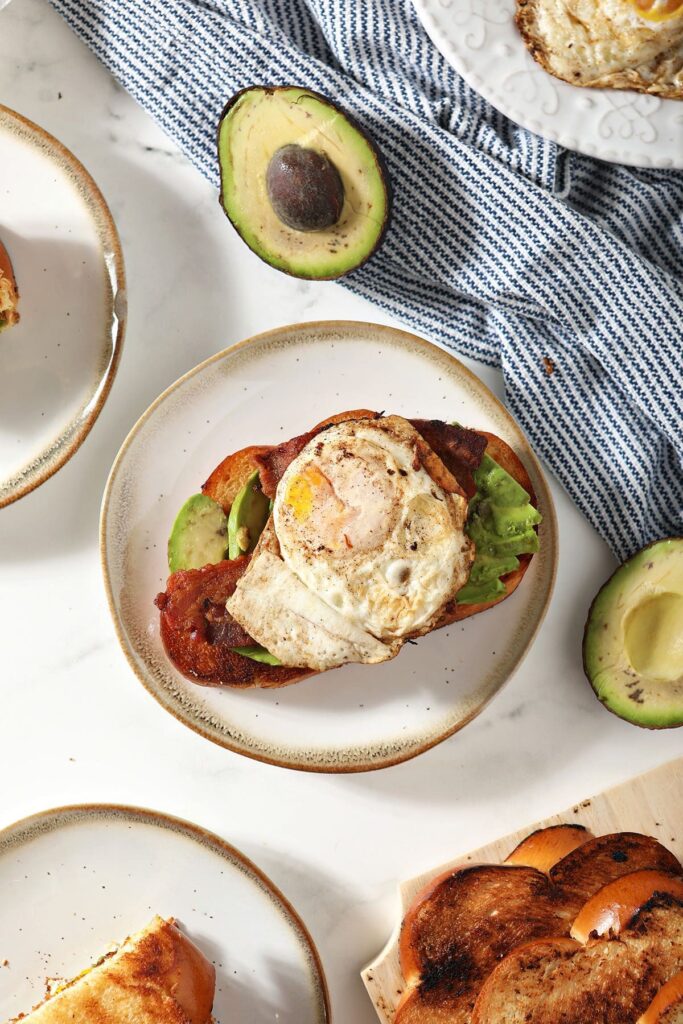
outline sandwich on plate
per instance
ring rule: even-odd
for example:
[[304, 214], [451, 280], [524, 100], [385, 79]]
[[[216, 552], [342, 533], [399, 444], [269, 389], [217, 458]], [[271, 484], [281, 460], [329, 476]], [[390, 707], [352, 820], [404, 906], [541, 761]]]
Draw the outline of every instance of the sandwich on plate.
[[508, 597], [520, 583], [538, 546], [537, 526], [541, 518], [529, 476], [515, 452], [497, 436], [443, 422], [358, 410], [333, 416], [301, 435], [276, 446], [252, 446], [227, 456], [178, 513], [168, 544], [170, 576], [165, 591], [157, 596], [162, 640], [171, 662], [187, 677], [205, 685], [279, 686], [349, 663], [377, 664], [396, 657], [405, 644], [447, 624], [489, 608]]
[[118, 949], [107, 954], [72, 980], [59, 986], [46, 1000], [20, 1020], [33, 1024], [71, 1024], [75, 1022], [111, 1024], [210, 1024], [215, 989], [215, 969], [172, 919], [164, 920], [157, 916], [141, 931], [128, 938]]
[[19, 320], [18, 307], [18, 293], [12, 265], [5, 247], [0, 243], [0, 330], [13, 325]]

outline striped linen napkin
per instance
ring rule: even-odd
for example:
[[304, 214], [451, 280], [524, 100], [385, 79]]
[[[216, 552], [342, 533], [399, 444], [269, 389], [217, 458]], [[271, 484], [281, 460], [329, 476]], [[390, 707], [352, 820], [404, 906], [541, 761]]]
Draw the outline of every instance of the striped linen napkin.
[[627, 169], [566, 152], [511, 123], [468, 87], [445, 62], [420, 25], [410, 0], [49, 0], [130, 93], [146, 108], [210, 181], [218, 185], [215, 128], [224, 103], [237, 90], [251, 84], [290, 84], [310, 87], [341, 103], [368, 131], [383, 151], [394, 186], [393, 219], [383, 246], [373, 259], [342, 283], [432, 339], [503, 371], [508, 406], [562, 484], [620, 559], [651, 539], [683, 532], [683, 172]]

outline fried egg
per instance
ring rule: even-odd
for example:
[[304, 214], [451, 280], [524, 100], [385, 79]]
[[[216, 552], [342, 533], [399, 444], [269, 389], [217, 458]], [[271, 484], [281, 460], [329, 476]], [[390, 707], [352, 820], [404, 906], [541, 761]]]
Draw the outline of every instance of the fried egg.
[[[351, 661], [376, 662], [394, 656], [406, 639], [425, 633], [435, 626], [447, 605], [468, 578], [474, 547], [464, 531], [468, 503], [451, 474], [409, 422], [395, 415], [372, 420], [352, 420], [331, 426], [314, 437], [290, 464], [277, 487], [271, 524], [227, 608], [249, 633], [286, 664], [320, 668]], [[261, 551], [280, 558], [276, 588], [267, 582], [274, 578], [272, 561], [264, 572]], [[306, 619], [305, 630], [294, 626], [297, 615]]]
[[553, 75], [577, 85], [598, 87], [629, 88], [672, 98], [683, 98], [683, 0], [517, 0], [517, 24], [533, 57]]

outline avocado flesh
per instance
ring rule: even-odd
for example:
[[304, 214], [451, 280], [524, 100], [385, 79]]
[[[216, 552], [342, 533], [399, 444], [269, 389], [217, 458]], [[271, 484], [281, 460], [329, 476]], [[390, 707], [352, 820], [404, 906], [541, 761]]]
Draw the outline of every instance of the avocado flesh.
[[683, 725], [683, 538], [673, 538], [656, 542], [639, 552], [621, 566], [602, 588], [592, 605], [585, 630], [583, 649], [585, 671], [599, 699], [611, 711], [634, 724], [650, 728], [663, 728]]
[[538, 536], [534, 527], [541, 522], [542, 516], [531, 503], [529, 494], [513, 477], [489, 456], [484, 454], [480, 465], [473, 474], [477, 490], [470, 503], [466, 531], [475, 544], [475, 557], [468, 581], [455, 597], [458, 604], [477, 604], [489, 602], [503, 596], [507, 591], [500, 577], [517, 570], [520, 564], [517, 555], [535, 553], [539, 547]]
[[228, 557], [232, 559], [253, 551], [262, 532], [270, 513], [270, 502], [260, 489], [259, 474], [256, 470], [249, 478], [246, 483], [236, 496], [230, 510], [227, 527], [228, 535]]
[[172, 528], [168, 543], [168, 565], [171, 573], [181, 570], [201, 568], [205, 565], [220, 562], [226, 557], [227, 543], [227, 518], [221, 506], [206, 494], [195, 494], [186, 501], [180, 510]]
[[[296, 276], [315, 279], [336, 278], [356, 268], [374, 251], [383, 234], [388, 212], [388, 191], [375, 149], [359, 128], [352, 124], [345, 114], [324, 98], [304, 89], [287, 87], [272, 89], [255, 87], [238, 94], [225, 111], [219, 127], [218, 148], [221, 173], [221, 201], [227, 215], [244, 240], [256, 254], [274, 267]], [[300, 231], [289, 227], [278, 218], [268, 196], [266, 177], [271, 158], [279, 149], [291, 145], [317, 150], [328, 158], [342, 178], [344, 201], [339, 220], [329, 228], [313, 231]]]

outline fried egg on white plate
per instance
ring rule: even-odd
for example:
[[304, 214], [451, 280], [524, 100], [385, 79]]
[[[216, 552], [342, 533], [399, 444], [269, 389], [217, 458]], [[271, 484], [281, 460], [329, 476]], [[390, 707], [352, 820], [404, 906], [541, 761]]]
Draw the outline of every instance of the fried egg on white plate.
[[350, 661], [377, 662], [393, 657], [408, 638], [426, 633], [438, 623], [445, 607], [467, 580], [475, 548], [464, 531], [468, 504], [453, 476], [409, 422], [395, 415], [372, 420], [347, 421], [328, 428], [313, 438], [287, 468], [277, 488], [272, 518], [227, 608], [233, 617], [261, 644], [286, 664], [321, 670]]
[[671, 98], [683, 98], [683, 0], [517, 0], [517, 24], [531, 54], [550, 74], [577, 85], [606, 88], [632, 89]]

